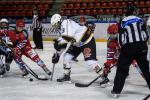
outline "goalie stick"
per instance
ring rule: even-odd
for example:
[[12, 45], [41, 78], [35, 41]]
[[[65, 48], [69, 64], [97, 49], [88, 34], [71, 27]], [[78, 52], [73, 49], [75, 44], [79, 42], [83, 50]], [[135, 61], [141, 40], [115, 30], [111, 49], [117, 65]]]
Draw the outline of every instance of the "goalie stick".
[[[102, 77], [103, 73], [101, 74], [94, 79], [90, 82], [86, 84], [80, 83], [75, 83], [75, 86], [78, 87], [87, 87], [94, 83], [95, 81], [101, 77]], [[110, 68], [110, 69], [114, 67], [115, 66], [117, 65], [112, 65]]]
[[[26, 66], [27, 69], [30, 74], [34, 77], [39, 80], [48, 80], [48, 78], [41, 78], [28, 66]], [[2, 40], [1, 39], [2, 44], [3, 44], [7, 47], [12, 51], [14, 50], [9, 46]]]

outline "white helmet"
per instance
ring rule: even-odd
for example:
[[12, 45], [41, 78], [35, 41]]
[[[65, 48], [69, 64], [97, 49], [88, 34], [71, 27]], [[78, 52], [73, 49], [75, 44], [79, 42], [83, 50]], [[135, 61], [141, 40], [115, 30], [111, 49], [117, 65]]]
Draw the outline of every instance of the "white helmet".
[[51, 25], [55, 25], [56, 24], [60, 21], [61, 21], [61, 15], [59, 14], [54, 14], [51, 18]]
[[2, 18], [0, 21], [0, 23], [8, 23], [8, 20], [6, 18]]

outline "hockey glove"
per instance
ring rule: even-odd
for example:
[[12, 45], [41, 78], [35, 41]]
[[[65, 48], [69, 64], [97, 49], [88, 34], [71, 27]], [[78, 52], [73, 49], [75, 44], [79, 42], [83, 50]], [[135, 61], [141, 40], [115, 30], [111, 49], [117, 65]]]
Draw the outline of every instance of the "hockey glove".
[[55, 50], [60, 51], [60, 47], [58, 43], [59, 43], [58, 40], [53, 40], [54, 42], [54, 46]]
[[13, 48], [13, 51], [14, 55], [21, 55], [21, 51], [18, 47], [14, 47], [16, 48]]
[[52, 57], [52, 63], [54, 64], [58, 63], [60, 57], [58, 53], [54, 53]]
[[67, 43], [61, 44], [59, 44], [58, 40], [53, 40], [54, 42], [54, 47], [56, 51], [61, 51], [61, 49], [63, 49], [67, 47]]

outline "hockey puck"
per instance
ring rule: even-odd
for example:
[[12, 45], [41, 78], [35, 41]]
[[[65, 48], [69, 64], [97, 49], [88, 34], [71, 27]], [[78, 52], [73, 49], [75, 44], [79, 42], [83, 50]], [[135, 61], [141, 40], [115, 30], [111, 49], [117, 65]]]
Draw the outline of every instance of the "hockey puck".
[[34, 80], [31, 78], [28, 80], [31, 82]]

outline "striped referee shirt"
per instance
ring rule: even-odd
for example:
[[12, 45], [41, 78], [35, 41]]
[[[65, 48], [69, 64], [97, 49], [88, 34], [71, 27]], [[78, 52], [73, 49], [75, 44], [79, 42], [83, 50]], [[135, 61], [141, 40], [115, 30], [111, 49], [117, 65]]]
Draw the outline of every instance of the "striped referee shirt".
[[148, 40], [149, 37], [147, 32], [145, 23], [144, 22], [141, 18], [134, 16], [127, 16], [129, 17], [125, 17], [121, 22], [119, 26], [119, 32], [118, 36], [120, 45], [123, 45], [129, 43], [143, 42]]
[[42, 24], [40, 20], [39, 22], [39, 19], [38, 15], [34, 15], [33, 17], [33, 21], [32, 25], [33, 29], [38, 28], [42, 28]]

